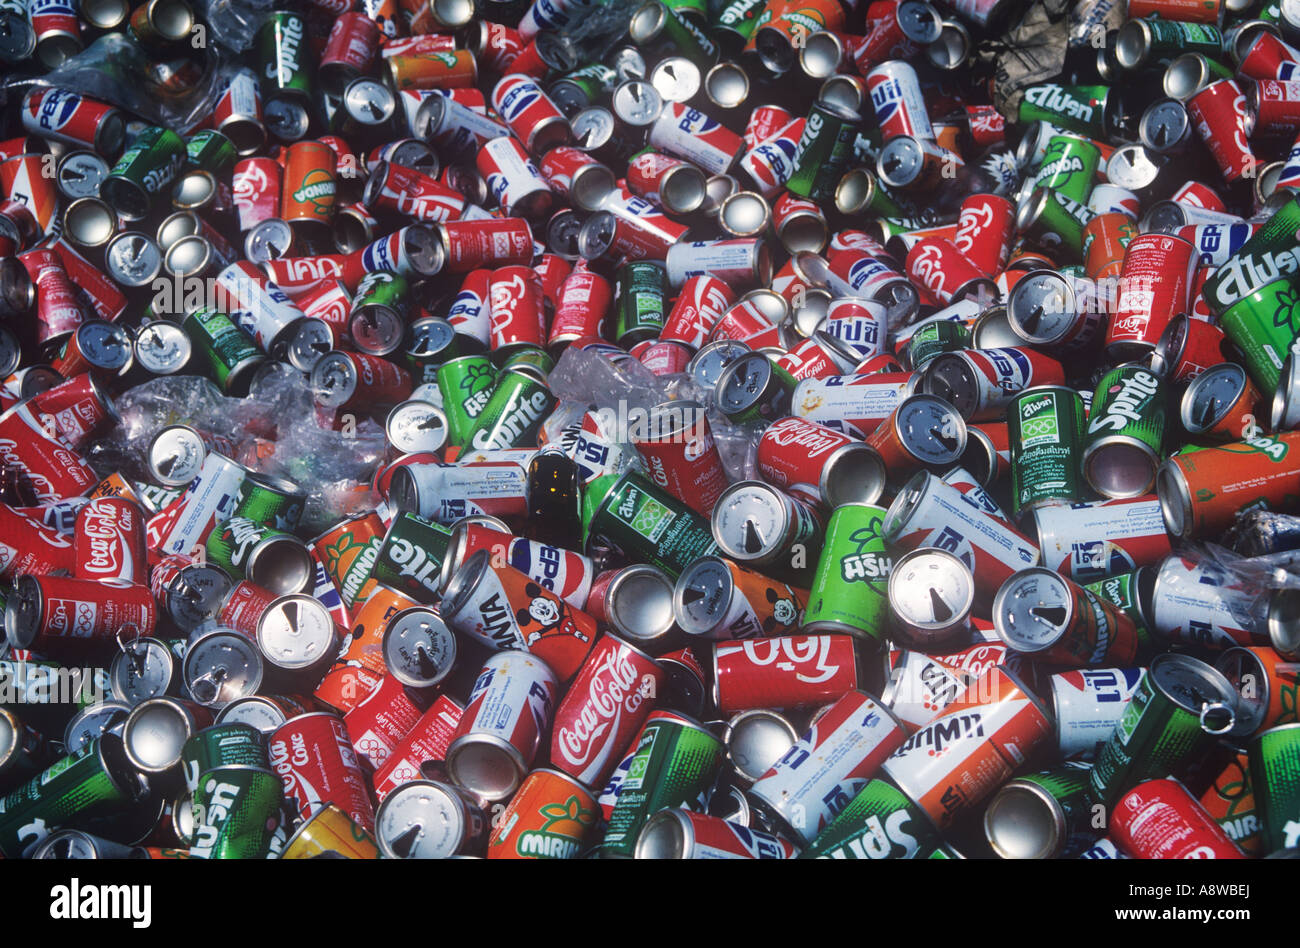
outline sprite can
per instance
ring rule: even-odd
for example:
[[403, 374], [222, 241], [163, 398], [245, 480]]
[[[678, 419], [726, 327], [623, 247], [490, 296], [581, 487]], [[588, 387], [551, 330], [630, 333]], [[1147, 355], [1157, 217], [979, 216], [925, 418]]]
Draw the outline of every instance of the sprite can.
[[451, 539], [450, 528], [404, 511], [395, 517], [378, 551], [370, 576], [381, 585], [407, 593], [420, 602], [431, 604], [437, 601], [441, 588], [441, 574]]
[[1101, 831], [1092, 829], [1091, 810], [1086, 795], [1089, 767], [1086, 763], [1068, 762], [1054, 768], [1011, 780], [996, 792], [984, 813], [984, 830], [990, 846], [1003, 859], [1022, 859], [1067, 858], [1076, 856], [1094, 843]]
[[542, 426], [558, 402], [539, 372], [521, 367], [502, 371], [497, 377], [496, 386], [470, 432], [467, 441], [470, 446], [480, 449], [500, 449], [535, 446]]
[[610, 474], [596, 478], [583, 490], [583, 547], [589, 546], [592, 539], [599, 537], [632, 558], [659, 568], [675, 580], [688, 565], [700, 557], [719, 553], [709, 520], [638, 472], [630, 470], [621, 476]]
[[900, 859], [923, 858], [942, 843], [938, 832], [927, 816], [887, 779], [871, 779], [835, 818], [800, 854], [800, 859]]
[[278, 531], [291, 532], [296, 529], [301, 519], [306, 500], [306, 492], [296, 484], [287, 479], [260, 473], [248, 473], [241, 485], [239, 495], [233, 515], [240, 516], [271, 527]]
[[1153, 659], [1109, 740], [1100, 748], [1089, 776], [1088, 792], [1090, 801], [1111, 808], [1133, 786], [1147, 779], [1175, 776], [1193, 767], [1216, 743], [1219, 737], [1231, 731], [1236, 719], [1237, 693], [1227, 679], [1210, 665], [1183, 654], [1165, 652]]
[[239, 723], [228, 723], [208, 727], [192, 735], [183, 745], [181, 759], [187, 789], [191, 792], [197, 791], [200, 775], [208, 771], [233, 767], [252, 767], [269, 768], [268, 750], [262, 733], [250, 725]]
[[858, 114], [842, 106], [827, 101], [817, 101], [811, 107], [795, 154], [793, 171], [785, 187], [792, 193], [819, 203], [834, 200], [837, 187], [853, 158], [854, 144], [862, 119]]
[[267, 858], [271, 853], [279, 822], [283, 791], [279, 775], [267, 768], [244, 766], [227, 766], [201, 773], [192, 798], [194, 830], [189, 853], [193, 858], [226, 859]]
[[913, 372], [919, 372], [934, 358], [940, 354], [971, 348], [971, 334], [968, 328], [959, 321], [944, 319], [936, 319], [919, 327], [913, 334], [907, 344], [907, 356]]
[[1063, 129], [1077, 132], [1096, 140], [1107, 140], [1113, 130], [1112, 115], [1116, 102], [1111, 101], [1111, 88], [1104, 85], [1089, 86], [1083, 85], [1064, 86], [1054, 83], [1042, 83], [1026, 87], [1018, 114], [1018, 122], [1023, 125], [1039, 119]]
[[0, 852], [6, 859], [17, 858], [57, 829], [77, 826], [86, 820], [112, 810], [125, 808], [138, 801], [148, 790], [128, 759], [120, 736], [106, 733], [90, 743], [83, 752], [64, 757], [0, 801]]
[[1266, 852], [1300, 847], [1300, 724], [1292, 723], [1267, 730], [1259, 734], [1250, 745], [1248, 751], [1250, 784], [1253, 789], [1256, 810], [1262, 823]]
[[1108, 499], [1143, 496], [1151, 490], [1160, 463], [1165, 427], [1165, 387], [1162, 379], [1141, 364], [1130, 363], [1114, 367], [1100, 379], [1092, 398], [1080, 463], [1083, 477], [1092, 489]]
[[1222, 313], [1219, 322], [1226, 336], [1241, 349], [1246, 367], [1253, 381], [1265, 392], [1275, 392], [1279, 386], [1282, 366], [1288, 354], [1293, 350], [1300, 331], [1300, 301], [1297, 297], [1295, 281], [1290, 277], [1276, 280], [1250, 292]]
[[207, 365], [209, 375], [227, 395], [241, 397], [247, 394], [254, 375], [266, 359], [247, 332], [236, 325], [226, 314], [208, 307], [200, 307], [186, 317], [182, 324], [196, 351]]
[[882, 529], [886, 509], [861, 503], [838, 506], [829, 518], [825, 540], [809, 592], [802, 631], [809, 634], [845, 632], [883, 644], [888, 633], [890, 617], [888, 594], [888, 581], [892, 566]]
[[184, 165], [187, 154], [185, 141], [175, 132], [163, 127], [153, 126], [143, 130], [131, 143], [100, 186], [100, 195], [124, 220], [139, 221], [148, 216], [159, 196], [169, 194], [171, 186]]
[[1017, 516], [1041, 505], [1075, 501], [1080, 498], [1079, 451], [1083, 437], [1084, 409], [1080, 394], [1067, 386], [1033, 386], [1014, 398], [1008, 416], [1008, 429], [1011, 452], [1012, 512]]
[[654, 262], [628, 262], [620, 267], [616, 277], [615, 302], [616, 317], [615, 338], [619, 345], [625, 348], [658, 336], [665, 323], [666, 274], [662, 265]]
[[486, 355], [467, 355], [445, 362], [437, 371], [437, 384], [443, 399], [443, 409], [447, 419], [449, 444], [462, 447], [466, 445], [491, 397], [496, 384], [497, 370]]
[[604, 858], [631, 858], [640, 832], [649, 816], [663, 808], [676, 807], [695, 799], [708, 788], [722, 759], [722, 742], [696, 721], [675, 712], [655, 711], [649, 715], [636, 743], [636, 749], [620, 788], [599, 855]]
[[214, 129], [205, 129], [196, 132], [185, 140], [186, 153], [188, 164], [193, 167], [209, 171], [220, 180], [224, 180], [230, 176], [237, 158], [237, 153], [234, 143], [223, 133]]

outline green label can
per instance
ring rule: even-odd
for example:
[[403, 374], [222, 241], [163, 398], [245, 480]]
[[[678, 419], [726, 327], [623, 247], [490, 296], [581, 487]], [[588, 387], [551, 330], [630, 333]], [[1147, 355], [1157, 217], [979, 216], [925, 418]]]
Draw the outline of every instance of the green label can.
[[557, 403], [556, 398], [539, 374], [522, 368], [503, 370], [497, 377], [496, 386], [468, 438], [468, 444], [477, 449], [501, 449], [519, 447], [535, 447], [543, 424]]
[[225, 180], [232, 172], [237, 156], [237, 152], [234, 143], [222, 132], [212, 129], [205, 129], [196, 132], [185, 140], [187, 160], [190, 166], [209, 171], [220, 180]]
[[755, 32], [766, 6], [765, 0], [731, 0], [717, 15], [712, 27], [712, 31], [724, 34], [731, 38], [729, 44], [739, 49]]
[[1166, 411], [1166, 394], [1163, 380], [1141, 364], [1131, 363], [1114, 367], [1100, 379], [1093, 395], [1087, 421], [1081, 464], [1082, 475], [1094, 491], [1108, 498], [1140, 497], [1151, 490], [1162, 456]]
[[154, 126], [141, 131], [121, 156], [101, 185], [100, 195], [124, 220], [137, 221], [147, 217], [160, 195], [166, 195], [185, 163], [187, 154], [185, 142], [179, 135], [167, 128]]
[[[1216, 315], [1223, 315], [1231, 307], [1285, 274], [1284, 281], [1291, 287], [1300, 281], [1300, 248], [1294, 236], [1300, 228], [1300, 195], [1282, 206], [1227, 260], [1206, 280], [1202, 292], [1210, 311]], [[1279, 291], [1269, 295], [1276, 300], [1281, 295]]]
[[278, 829], [283, 790], [279, 775], [269, 769], [245, 766], [232, 766], [208, 771], [200, 775], [192, 798], [194, 830], [190, 851], [191, 857], [214, 859], [264, 859], [269, 855]]
[[1101, 158], [1101, 151], [1094, 143], [1072, 135], [1057, 135], [1049, 139], [1035, 179], [1035, 186], [1049, 188], [1081, 204], [1086, 204], [1093, 188], [1095, 177]]
[[262, 93], [264, 100], [288, 93], [303, 100], [310, 99], [313, 91], [307, 52], [306, 20], [297, 13], [279, 10], [269, 13], [256, 38], [256, 44]]
[[437, 384], [443, 399], [443, 409], [447, 419], [449, 444], [462, 447], [468, 444], [469, 437], [479, 426], [479, 420], [492, 396], [496, 383], [497, 371], [488, 357], [480, 354], [463, 356], [449, 361], [440, 366], [437, 373]]
[[639, 473], [629, 470], [622, 476], [608, 475], [598, 478], [588, 485], [584, 494], [584, 540], [599, 536], [628, 555], [661, 569], [675, 580], [690, 563], [702, 556], [717, 554], [718, 548], [712, 534], [710, 521]]
[[971, 333], [963, 323], [953, 320], [937, 319], [923, 325], [915, 331], [908, 342], [907, 353], [913, 372], [919, 372], [934, 358], [940, 354], [971, 348]]
[[1079, 452], [1083, 437], [1084, 413], [1083, 402], [1079, 393], [1067, 387], [1054, 385], [1029, 388], [1015, 397], [1008, 414], [1008, 432], [1011, 450], [1012, 509], [1016, 516], [1042, 505], [1074, 501], [1080, 498]]
[[1139, 575], [1142, 571], [1138, 571], [1112, 576], [1090, 583], [1083, 584], [1084, 588], [1103, 600], [1114, 606], [1134, 623], [1138, 633], [1138, 660], [1143, 661], [1145, 657], [1154, 653], [1155, 648], [1140, 601], [1139, 584]]
[[192, 792], [197, 789], [200, 775], [211, 770], [233, 767], [257, 767], [265, 769], [270, 767], [266, 742], [260, 731], [250, 725], [239, 723], [227, 723], [207, 727], [193, 735], [183, 744], [181, 760], [187, 788]]
[[195, 350], [206, 363], [210, 376], [226, 394], [234, 396], [246, 395], [255, 373], [266, 358], [248, 334], [234, 323], [227, 315], [211, 308], [200, 307], [187, 316], [182, 324]]
[[883, 779], [872, 779], [864, 787], [800, 855], [800, 859], [911, 859], [923, 855], [942, 843], [938, 832], [925, 814], [891, 783]]
[[269, 526], [279, 531], [291, 532], [296, 529], [301, 519], [306, 500], [306, 491], [289, 480], [251, 472], [242, 482], [234, 514]]
[[665, 323], [666, 270], [659, 263], [641, 261], [628, 263], [620, 267], [616, 277], [615, 302], [616, 315], [615, 338], [620, 346], [627, 347], [658, 336]]
[[1067, 858], [1076, 856], [1091, 845], [1102, 832], [1092, 828], [1091, 809], [1087, 796], [1089, 767], [1086, 763], [1068, 762], [1057, 767], [1011, 780], [1000, 789], [990, 801], [984, 816], [985, 835], [991, 847], [1001, 858]]
[[1195, 764], [1234, 724], [1237, 693], [1225, 677], [1206, 663], [1179, 653], [1164, 653], [1154, 658], [1134, 693], [1110, 739], [1100, 748], [1089, 776], [1089, 800], [1111, 808], [1125, 792], [1144, 780], [1178, 775]]
[[853, 157], [853, 148], [861, 118], [855, 113], [833, 103], [818, 101], [811, 107], [797, 148], [792, 175], [786, 183], [787, 191], [817, 202], [834, 200], [836, 188]]
[[436, 602], [439, 596], [441, 571], [450, 545], [451, 533], [449, 528], [409, 513], [399, 513], [394, 519], [378, 551], [371, 575], [379, 584], [407, 593], [419, 601], [428, 604]]
[[1300, 847], [1300, 724], [1293, 723], [1266, 730], [1255, 738], [1248, 749], [1250, 782], [1253, 789], [1256, 811], [1261, 819], [1265, 852]]
[[1275, 392], [1279, 386], [1282, 366], [1300, 333], [1300, 301], [1297, 297], [1295, 280], [1290, 276], [1267, 284], [1249, 293], [1222, 313], [1219, 320], [1226, 336], [1241, 349], [1246, 367], [1253, 381], [1265, 392]]
[[1023, 215], [1023, 234], [1030, 243], [1059, 257], [1062, 263], [1082, 261], [1083, 229], [1094, 215], [1086, 205], [1056, 190], [1044, 188], [1034, 191]]
[[63, 827], [76, 827], [80, 822], [119, 807], [130, 806], [143, 792], [138, 775], [128, 760], [120, 737], [107, 733], [89, 744], [84, 751], [62, 758], [0, 801], [0, 853], [7, 859], [17, 858], [52, 832]]
[[888, 586], [892, 563], [883, 534], [885, 509], [878, 506], [847, 504], [836, 508], [829, 519], [824, 543], [809, 592], [802, 631], [806, 633], [843, 632], [884, 643], [888, 633], [890, 616]]
[[1109, 126], [1110, 87], [1103, 85], [1090, 86], [1080, 85], [1064, 86], [1054, 83], [1043, 83], [1026, 87], [1017, 118], [1020, 124], [1041, 120], [1063, 129], [1078, 132], [1096, 140], [1106, 140], [1111, 130]]
[[657, 711], [650, 714], [637, 741], [637, 747], [621, 786], [599, 854], [608, 858], [632, 858], [639, 833], [649, 816], [660, 809], [679, 806], [694, 799], [705, 790], [722, 760], [722, 743], [700, 724], [676, 712]]

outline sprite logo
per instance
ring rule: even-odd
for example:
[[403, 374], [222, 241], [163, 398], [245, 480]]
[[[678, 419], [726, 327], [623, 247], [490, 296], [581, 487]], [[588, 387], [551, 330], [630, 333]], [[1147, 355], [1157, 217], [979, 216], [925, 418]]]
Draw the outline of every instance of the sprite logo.
[[302, 183], [292, 194], [293, 201], [300, 204], [308, 203], [313, 205], [314, 213], [320, 216], [327, 216], [335, 202], [336, 184], [332, 174], [323, 168], [308, 172]]

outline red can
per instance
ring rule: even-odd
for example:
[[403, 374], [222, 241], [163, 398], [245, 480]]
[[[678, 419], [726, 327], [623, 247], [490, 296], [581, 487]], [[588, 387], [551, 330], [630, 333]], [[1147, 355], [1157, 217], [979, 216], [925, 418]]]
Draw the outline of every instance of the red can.
[[788, 373], [797, 380], [825, 378], [842, 374], [851, 368], [851, 363], [839, 355], [815, 336], [798, 343], [795, 347], [780, 354], [775, 360], [776, 365]]
[[18, 256], [36, 289], [38, 311], [37, 342], [42, 346], [68, 335], [84, 322], [86, 317], [59, 255], [51, 249], [40, 248], [27, 251]]
[[368, 410], [375, 405], [395, 405], [408, 398], [413, 387], [410, 372], [383, 358], [359, 352], [340, 352], [335, 351], [337, 356], [350, 362], [354, 370], [355, 386], [350, 395], [341, 403], [333, 407], [340, 413], [363, 407]]
[[638, 452], [645, 461], [655, 482], [670, 493], [707, 517], [729, 482], [703, 406], [695, 402], [678, 400], [663, 403], [652, 408], [647, 419], [645, 436], [632, 438]]
[[22, 201], [4, 198], [0, 200], [0, 217], [8, 225], [0, 230], [11, 230], [17, 234], [18, 245], [9, 254], [13, 254], [30, 248], [43, 237], [41, 228], [32, 210]]
[[1251, 150], [1248, 140], [1251, 123], [1247, 108], [1246, 98], [1235, 80], [1228, 78], [1211, 83], [1187, 101], [1187, 107], [1198, 133], [1212, 154], [1226, 182], [1230, 185], [1247, 176], [1254, 177], [1259, 162]]
[[630, 354], [654, 374], [658, 376], [680, 374], [686, 372], [694, 350], [678, 342], [654, 340], [644, 340], [629, 349]]
[[1240, 56], [1237, 69], [1239, 74], [1257, 80], [1268, 80], [1277, 78], [1295, 59], [1295, 51], [1269, 30], [1258, 29], [1250, 40], [1244, 55]]
[[374, 774], [373, 785], [376, 797], [380, 802], [393, 790], [409, 781], [421, 779], [421, 764], [427, 761], [440, 761], [445, 759], [447, 751], [456, 732], [464, 709], [450, 697], [443, 694], [429, 707]]
[[735, 294], [727, 283], [714, 276], [705, 274], [688, 278], [683, 285], [673, 305], [659, 336], [661, 340], [680, 343], [695, 349], [701, 348], [709, 339], [714, 329], [727, 311], [735, 303]]
[[143, 513], [138, 505], [128, 499], [108, 497], [92, 500], [78, 514], [74, 537], [75, 551], [74, 576], [83, 579], [112, 579], [138, 584], [146, 583], [148, 570]]
[[363, 204], [372, 209], [384, 209], [426, 222], [443, 222], [457, 220], [463, 215], [465, 200], [460, 194], [433, 178], [418, 171], [382, 160], [375, 168], [367, 181], [363, 195]]
[[446, 317], [456, 331], [487, 346], [490, 340], [490, 291], [491, 269], [475, 269], [466, 275], [456, 296], [451, 304]]
[[99, 318], [109, 321], [115, 321], [125, 311], [127, 303], [126, 296], [108, 276], [74, 250], [61, 237], [46, 245], [59, 255], [67, 275], [79, 299], [91, 306]]
[[985, 274], [949, 240], [935, 237], [925, 237], [913, 245], [906, 258], [906, 273], [913, 284], [929, 291], [938, 302], [945, 306], [965, 298], [972, 298], [982, 303], [992, 303], [997, 290]]
[[378, 52], [380, 33], [379, 27], [369, 15], [363, 12], [346, 12], [337, 16], [319, 60], [319, 78], [326, 91], [334, 95], [342, 95], [347, 84], [353, 79], [368, 72]]
[[1251, 97], [1256, 119], [1254, 134], [1294, 136], [1300, 129], [1300, 82], [1269, 79], [1255, 82]]
[[854, 53], [854, 59], [857, 70], [862, 76], [866, 76], [874, 66], [889, 60], [907, 60], [919, 53], [921, 48], [905, 34], [899, 21], [898, 4], [895, 0], [879, 0], [868, 7], [864, 33]]
[[491, 97], [492, 108], [505, 122], [517, 139], [534, 155], [542, 155], [554, 146], [568, 144], [572, 137], [572, 130], [563, 113], [545, 93], [535, 79], [527, 75], [513, 74], [503, 77], [494, 88]]
[[786, 191], [777, 198], [772, 207], [772, 227], [778, 238], [788, 251], [821, 251], [829, 238], [829, 230], [824, 211], [817, 203], [797, 196]]
[[519, 265], [498, 268], [492, 272], [490, 287], [490, 346], [493, 351], [499, 351], [508, 347], [531, 346], [542, 348], [546, 345], [546, 326], [543, 289], [540, 277], [532, 267]]
[[554, 253], [544, 253], [533, 268], [541, 282], [547, 313], [553, 313], [559, 301], [560, 290], [573, 269], [568, 261]]
[[585, 261], [580, 259], [561, 286], [558, 294], [548, 339], [548, 347], [555, 348], [589, 335], [599, 335], [605, 314], [610, 311], [613, 299], [613, 287], [607, 279], [589, 269]]
[[1210, 367], [1225, 361], [1226, 335], [1217, 325], [1190, 317], [1185, 314], [1176, 314], [1155, 346], [1152, 358], [1152, 369], [1172, 382], [1190, 381]]
[[744, 139], [747, 150], [751, 150], [761, 143], [767, 141], [778, 134], [796, 118], [789, 111], [777, 105], [758, 105], [752, 110], [744, 132]]
[[45, 156], [38, 154], [22, 154], [0, 162], [0, 193], [12, 200], [26, 205], [43, 231], [48, 231], [56, 213], [59, 196], [54, 176], [46, 174]]
[[774, 347], [784, 350], [785, 340], [780, 326], [772, 322], [770, 317], [752, 300], [744, 299], [729, 308], [715, 326], [709, 340], [732, 339], [744, 342], [753, 349]]
[[39, 87], [31, 90], [24, 99], [21, 118], [24, 129], [30, 134], [67, 144], [81, 145], [110, 157], [120, 150], [123, 137], [123, 120], [120, 112], [109, 105], [68, 90], [48, 87]]
[[1005, 118], [991, 103], [981, 105], [967, 105], [965, 109], [971, 138], [978, 149], [986, 149], [1002, 143], [1005, 139]]
[[422, 712], [411, 700], [403, 684], [394, 675], [387, 675], [362, 701], [347, 712], [343, 720], [352, 745], [360, 759], [373, 771], [382, 766], [420, 720]]
[[[865, 465], [871, 462], [864, 457], [857, 465], [850, 460], [851, 456], [872, 455], [871, 449], [862, 442], [823, 425], [798, 417], [791, 416], [777, 420], [765, 429], [757, 445], [756, 462], [759, 475], [769, 483], [810, 503], [836, 505], [853, 497], [860, 497], [863, 483], [867, 479]], [[877, 478], [883, 478], [883, 468], [877, 468]], [[846, 468], [838, 473], [835, 468]]]
[[640, 729], [666, 682], [666, 675], [651, 656], [613, 635], [607, 633], [597, 643], [587, 658], [556, 712], [550, 753], [552, 765], [591, 787], [601, 787], [609, 777], [631, 739]]
[[625, 184], [630, 192], [654, 203], [674, 214], [688, 214], [698, 209], [704, 202], [706, 195], [706, 178], [702, 172], [680, 159], [651, 150], [646, 150], [637, 155], [628, 165]]
[[[1218, 212], [1226, 212], [1225, 206], [1219, 195], [1210, 186], [1198, 181], [1187, 181], [1171, 195], [1170, 199], [1176, 203], [1188, 204]], [[1180, 228], [1179, 236], [1185, 236], [1182, 232]], [[1190, 225], [1193, 229], [1198, 225]]]
[[283, 257], [267, 261], [263, 266], [270, 280], [282, 288], [313, 282], [326, 277], [340, 277], [351, 291], [364, 273], [364, 269], [355, 265], [347, 265], [351, 255], [337, 254], [298, 257]]
[[148, 586], [115, 580], [100, 581], [49, 576], [21, 576], [8, 601], [9, 614], [15, 620], [5, 633], [13, 648], [30, 648], [33, 652], [58, 660], [79, 661], [117, 649], [118, 634], [146, 637], [152, 635], [157, 625], [157, 605]]
[[622, 188], [612, 192], [604, 207], [612, 216], [612, 233], [604, 253], [595, 255], [615, 258], [622, 256], [630, 260], [665, 260], [671, 246], [684, 241], [689, 230], [687, 225], [677, 223], [651, 205]]
[[530, 263], [534, 255], [533, 237], [527, 221], [521, 218], [494, 218], [442, 223], [439, 228], [446, 259], [445, 268], [449, 273], [466, 273], [484, 266], [524, 265]]
[[80, 448], [95, 435], [112, 426], [118, 417], [115, 405], [90, 373], [83, 373], [32, 397], [29, 404], [33, 412], [49, 430], [53, 430], [74, 448]]
[[746, 710], [773, 707], [790, 708], [816, 707], [834, 702], [848, 691], [864, 686], [857, 643], [850, 635], [792, 635], [732, 642], [718, 642], [713, 645], [713, 699], [722, 716]]
[[10, 583], [23, 574], [45, 575], [66, 570], [70, 572], [74, 566], [74, 544], [58, 532], [5, 504], [0, 504], [0, 549], [0, 581]]
[[963, 254], [986, 276], [993, 276], [1003, 269], [1009, 257], [1011, 243], [1015, 230], [1015, 206], [1007, 198], [992, 194], [972, 194], [962, 202], [956, 235], [952, 244]]
[[1187, 311], [1193, 276], [1198, 262], [1194, 244], [1180, 237], [1160, 234], [1147, 234], [1133, 238], [1127, 246], [1122, 267], [1115, 313], [1107, 326], [1105, 343], [1108, 355], [1119, 361], [1144, 356], [1155, 346], [1173, 315]]
[[327, 804], [333, 804], [346, 812], [370, 833], [374, 831], [374, 814], [361, 765], [341, 718], [329, 712], [315, 712], [292, 718], [274, 732], [268, 742], [270, 763], [281, 779], [286, 803], [295, 806], [300, 819], [310, 819]]
[[1140, 859], [1241, 859], [1246, 857], [1220, 826], [1181, 783], [1170, 777], [1141, 782], [1119, 800], [1111, 814], [1110, 835], [1116, 845], [1132, 857]]
[[47, 503], [66, 497], [82, 496], [99, 481], [92, 468], [84, 459], [48, 434], [32, 406], [21, 403], [0, 415], [0, 461], [20, 472], [34, 492], [39, 503]]
[[255, 640], [259, 623], [270, 605], [280, 598], [278, 594], [245, 580], [234, 585], [221, 605], [217, 618], [218, 624], [223, 627], [233, 629]]
[[585, 152], [573, 147], [556, 147], [547, 152], [540, 162], [540, 173], [552, 189], [567, 198], [579, 209], [589, 211], [598, 210], [605, 198], [615, 188], [615, 176], [612, 171]]

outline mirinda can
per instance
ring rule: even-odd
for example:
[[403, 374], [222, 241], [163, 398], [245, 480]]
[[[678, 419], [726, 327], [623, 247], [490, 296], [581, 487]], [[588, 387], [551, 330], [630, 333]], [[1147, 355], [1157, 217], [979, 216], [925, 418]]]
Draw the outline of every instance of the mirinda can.
[[582, 850], [586, 836], [594, 824], [599, 811], [595, 797], [582, 783], [566, 773], [548, 768], [540, 768], [529, 773], [494, 826], [488, 844], [487, 855], [489, 859], [572, 859]]
[[969, 685], [941, 714], [906, 740], [883, 765], [884, 773], [943, 830], [951, 826], [961, 816], [975, 809], [1043, 743], [1051, 738], [1053, 727], [1050, 712], [1012, 673], [995, 665]]

